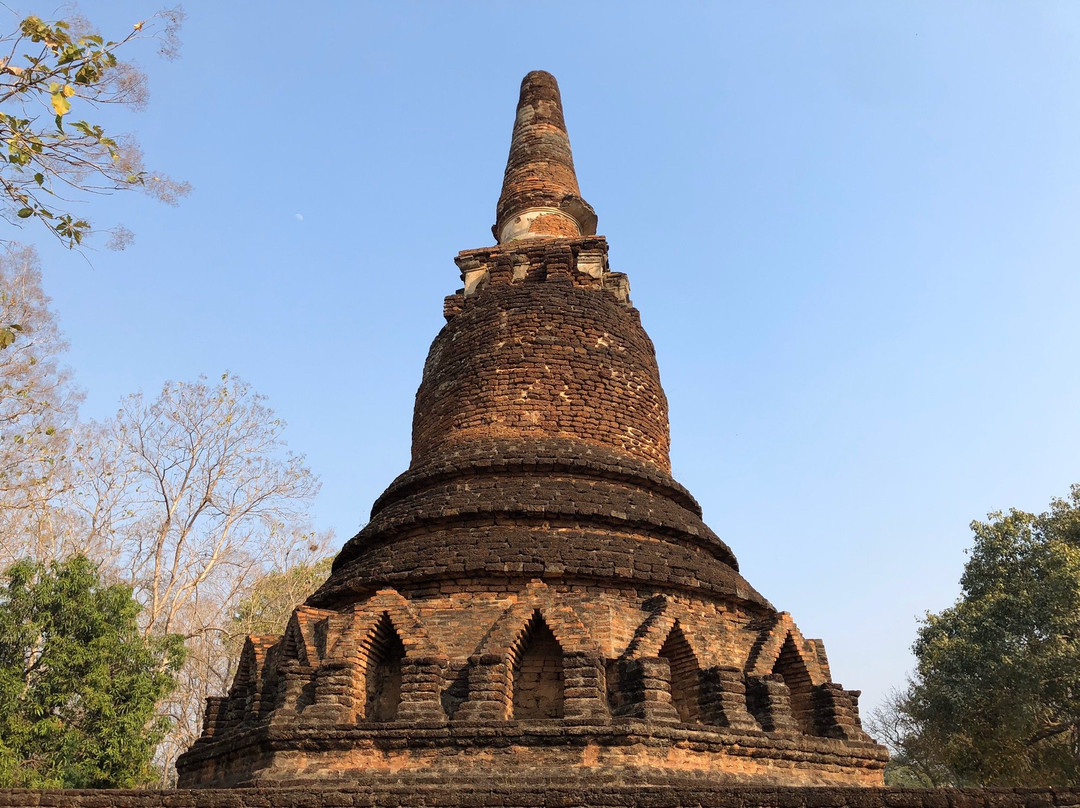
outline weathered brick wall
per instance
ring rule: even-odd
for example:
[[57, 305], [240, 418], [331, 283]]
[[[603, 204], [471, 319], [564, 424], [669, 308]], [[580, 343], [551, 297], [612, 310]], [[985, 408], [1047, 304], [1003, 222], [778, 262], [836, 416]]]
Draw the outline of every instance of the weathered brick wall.
[[880, 783], [886, 751], [866, 737], [859, 724], [856, 694], [830, 682], [821, 643], [804, 639], [789, 616], [758, 606], [617, 587], [609, 582], [549, 584], [488, 578], [481, 583], [465, 579], [407, 594], [386, 588], [340, 611], [302, 607], [276, 644], [254, 639], [245, 646], [235, 684], [224, 704], [212, 699], [205, 736], [178, 762], [182, 785], [218, 786], [347, 776], [375, 769], [438, 769], [466, 776], [480, 768], [517, 776], [535, 769], [680, 771], [723, 782]]
[[546, 779], [476, 782], [400, 781], [376, 784], [354, 783], [347, 786], [305, 786], [301, 787], [148, 791], [108, 790], [50, 791], [0, 790], [0, 808], [395, 808], [413, 806], [433, 808], [591, 808], [627, 806], [638, 808], [1072, 808], [1080, 804], [1080, 792], [1074, 789], [940, 789], [936, 790], [868, 788], [746, 787], [716, 788], [690, 783], [653, 786], [606, 782], [588, 784], [563, 782], [556, 774]]
[[564, 437], [611, 448], [669, 471], [667, 402], [660, 383], [653, 345], [641, 326], [637, 311], [623, 304], [595, 278], [579, 267], [579, 253], [600, 251], [601, 241], [546, 240], [469, 253], [464, 267], [481, 261], [468, 273], [487, 273], [475, 293], [464, 297], [460, 307], [432, 344], [416, 399], [413, 426], [413, 462], [430, 459], [445, 444], [502, 436]]
[[602, 238], [532, 240], [458, 255], [465, 288], [446, 302], [447, 326], [434, 342], [415, 404], [413, 465], [375, 502], [370, 523], [344, 546], [325, 585], [298, 611], [281, 641], [253, 638], [227, 700], [211, 700], [205, 736], [177, 762], [182, 785], [216, 786], [351, 777], [375, 770], [406, 772], [441, 770], [458, 778], [489, 770], [513, 780], [543, 770], [588, 772], [588, 778], [647, 771], [653, 783], [675, 773], [721, 784], [753, 782], [880, 785], [886, 753], [860, 729], [856, 693], [831, 683], [821, 642], [808, 640], [741, 577], [733, 552], [703, 523], [699, 505], [669, 474], [667, 412], [651, 342], [642, 330], [624, 281], [608, 271]]
[[555, 719], [564, 717], [564, 668], [563, 651], [554, 635], [540, 617], [536, 616], [522, 634], [512, 654], [512, 715], [515, 720]]
[[[399, 526], [380, 534], [375, 524], [361, 536], [350, 563], [338, 570], [310, 603], [333, 608], [362, 592], [392, 585], [396, 588], [416, 587], [428, 581], [459, 581], [468, 576], [478, 579], [476, 587], [483, 590], [487, 578], [513, 578], [523, 582], [535, 577], [555, 579], [607, 579], [612, 586], [633, 584], [701, 592], [767, 605], [765, 599], [713, 551], [705, 536], [668, 537], [649, 535], [648, 526], [631, 519], [633, 511], [599, 514], [592, 524], [582, 524], [583, 513], [565, 513], [567, 500], [544, 503], [514, 500], [511, 492], [506, 499], [495, 499], [490, 507], [478, 507], [452, 518], [449, 512], [457, 508], [435, 509], [435, 514], [413, 511], [403, 515], [426, 519], [424, 523]], [[567, 490], [552, 483], [542, 493], [555, 497]], [[498, 484], [493, 492], [515, 490]]]

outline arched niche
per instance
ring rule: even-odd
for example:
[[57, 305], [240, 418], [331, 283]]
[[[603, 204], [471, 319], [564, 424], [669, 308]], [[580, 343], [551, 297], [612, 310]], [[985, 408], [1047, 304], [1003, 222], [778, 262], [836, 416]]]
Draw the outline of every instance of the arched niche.
[[559, 642], [545, 621], [538, 609], [533, 615], [511, 652], [511, 672], [512, 712], [514, 720], [537, 720], [562, 718], [564, 713], [564, 687], [563, 650]]
[[803, 733], [810, 735], [815, 734], [813, 700], [813, 682], [807, 666], [795, 643], [793, 636], [789, 632], [774, 665], [772, 673], [781, 675], [790, 693], [791, 711], [794, 719]]
[[402, 673], [402, 662], [405, 656], [405, 647], [389, 616], [385, 612], [376, 625], [368, 641], [366, 669], [365, 674], [366, 694], [364, 715], [368, 720], [382, 722], [395, 720], [401, 699]]
[[670, 669], [670, 683], [672, 703], [679, 715], [680, 721], [684, 723], [696, 723], [699, 719], [700, 667], [696, 657], [677, 619], [660, 649], [658, 656], [668, 661]]

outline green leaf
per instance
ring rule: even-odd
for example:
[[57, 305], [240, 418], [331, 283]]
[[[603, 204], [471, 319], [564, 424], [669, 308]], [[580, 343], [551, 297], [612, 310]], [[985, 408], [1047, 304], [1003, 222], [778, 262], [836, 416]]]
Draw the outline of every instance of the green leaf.
[[36, 183], [40, 186], [42, 186], [44, 182], [44, 175], [39, 172], [34, 174], [34, 179]]
[[22, 219], [28, 218], [34, 214], [34, 210], [29, 207], [24, 207], [17, 212], [17, 216]]
[[100, 74], [97, 66], [92, 63], [86, 63], [77, 71], [74, 77], [74, 83], [82, 85], [89, 85], [94, 83]]

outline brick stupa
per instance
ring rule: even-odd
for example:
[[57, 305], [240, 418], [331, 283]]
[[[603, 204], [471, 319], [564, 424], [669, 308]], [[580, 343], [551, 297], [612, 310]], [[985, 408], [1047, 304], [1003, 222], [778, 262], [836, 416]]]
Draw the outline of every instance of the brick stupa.
[[778, 611], [740, 575], [735, 555], [702, 521], [699, 503], [670, 475], [668, 410], [651, 342], [631, 301], [626, 275], [609, 270], [605, 238], [595, 235], [596, 213], [580, 196], [556, 82], [548, 73], [533, 72], [523, 82], [494, 233], [497, 246], [461, 252], [456, 259], [465, 286], [444, 302], [446, 325], [432, 343], [415, 403], [411, 465], [374, 503], [369, 524], [340, 550], [328, 581], [293, 614], [283, 636], [250, 636], [228, 695], [208, 699], [203, 735], [177, 763], [181, 788], [317, 782], [456, 784], [461, 782], [623, 784], [880, 785], [887, 753], [861, 730], [855, 692], [832, 682], [823, 643], [803, 636], [789, 614]]

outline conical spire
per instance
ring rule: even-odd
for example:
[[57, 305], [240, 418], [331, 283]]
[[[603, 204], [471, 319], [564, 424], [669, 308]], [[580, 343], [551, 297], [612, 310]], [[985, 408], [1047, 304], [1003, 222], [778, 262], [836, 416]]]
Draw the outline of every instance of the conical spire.
[[520, 239], [550, 237], [577, 238], [596, 233], [596, 216], [591, 206], [581, 198], [564, 118], [558, 84], [552, 75], [543, 71], [532, 71], [522, 81], [509, 155], [493, 233], [499, 244]]

